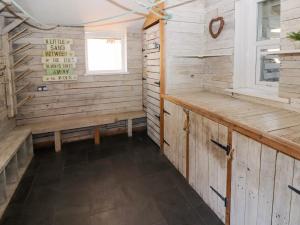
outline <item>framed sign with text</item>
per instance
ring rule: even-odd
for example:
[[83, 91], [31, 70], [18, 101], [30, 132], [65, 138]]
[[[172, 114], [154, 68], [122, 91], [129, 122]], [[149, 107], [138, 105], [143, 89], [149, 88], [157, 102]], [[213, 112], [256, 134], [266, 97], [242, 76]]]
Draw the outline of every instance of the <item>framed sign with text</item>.
[[46, 46], [46, 50], [43, 51], [42, 62], [46, 71], [45, 75], [43, 77], [43, 81], [60, 81], [73, 80], [77, 80], [77, 75], [74, 74], [74, 69], [76, 68], [77, 58], [75, 56], [75, 52], [71, 50], [71, 46], [73, 43], [73, 39], [45, 38], [44, 43]]

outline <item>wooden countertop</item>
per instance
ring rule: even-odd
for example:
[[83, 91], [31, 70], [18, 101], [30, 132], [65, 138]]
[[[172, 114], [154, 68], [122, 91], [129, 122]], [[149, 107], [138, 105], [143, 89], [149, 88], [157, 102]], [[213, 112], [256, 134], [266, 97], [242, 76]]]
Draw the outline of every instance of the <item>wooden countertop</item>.
[[207, 92], [202, 92], [173, 95], [163, 95], [163, 98], [210, 119], [229, 127], [230, 130], [236, 131], [264, 144], [293, 157], [300, 159], [300, 113], [261, 104], [254, 103], [224, 95]]

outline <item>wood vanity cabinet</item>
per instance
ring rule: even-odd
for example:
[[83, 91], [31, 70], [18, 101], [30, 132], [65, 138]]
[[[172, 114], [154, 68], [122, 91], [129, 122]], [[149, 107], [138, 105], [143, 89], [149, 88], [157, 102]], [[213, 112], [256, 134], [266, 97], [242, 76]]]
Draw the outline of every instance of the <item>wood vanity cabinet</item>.
[[[226, 156], [228, 151], [227, 142], [228, 129], [224, 126], [195, 113], [186, 111], [182, 107], [165, 100], [164, 109], [164, 152], [167, 157], [173, 164], [188, 180], [190, 184], [218, 216], [224, 222], [225, 220], [226, 200], [226, 184], [227, 162]], [[188, 159], [186, 158], [188, 154]]]
[[300, 161], [288, 156], [236, 132], [233, 132], [233, 147], [235, 150], [233, 155], [232, 168], [231, 210], [231, 225], [244, 225], [248, 224], [265, 225], [300, 225]]
[[195, 113], [190, 112], [190, 122], [189, 145], [189, 181], [191, 185], [223, 222], [225, 222], [225, 215], [227, 199], [226, 194], [227, 158], [226, 157], [229, 150], [228, 145], [228, 128], [215, 122]]
[[[229, 128], [194, 112], [185, 110], [180, 106], [165, 100], [164, 125], [164, 153], [173, 164], [187, 179], [190, 184], [222, 221], [228, 225], [300, 225], [300, 161], [276, 150], [235, 131], [229, 132]], [[230, 159], [226, 156], [232, 152]], [[226, 211], [228, 217], [225, 219]], [[231, 168], [231, 172], [226, 170]], [[231, 185], [227, 188], [227, 183]]]

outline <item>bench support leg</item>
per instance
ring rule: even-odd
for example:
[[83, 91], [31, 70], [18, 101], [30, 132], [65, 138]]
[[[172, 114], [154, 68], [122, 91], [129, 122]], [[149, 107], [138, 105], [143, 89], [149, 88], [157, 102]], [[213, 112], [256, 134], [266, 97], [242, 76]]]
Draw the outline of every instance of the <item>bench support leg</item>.
[[19, 168], [24, 168], [27, 162], [28, 156], [27, 151], [26, 147], [27, 149], [27, 145], [26, 142], [24, 142], [19, 150], [17, 154], [18, 164]]
[[56, 152], [60, 152], [61, 150], [61, 133], [60, 131], [56, 131], [54, 132], [55, 146], [55, 150]]
[[6, 200], [7, 195], [6, 190], [6, 178], [5, 171], [2, 171], [0, 174], [0, 204], [3, 204]]
[[30, 135], [27, 139], [26, 143], [27, 153], [30, 157], [31, 156], [33, 155], [33, 144], [32, 135]]
[[128, 131], [128, 137], [132, 137], [132, 119], [128, 119], [127, 125]]
[[95, 129], [94, 137], [94, 141], [95, 145], [99, 145], [100, 143], [100, 129], [101, 128], [97, 127]]

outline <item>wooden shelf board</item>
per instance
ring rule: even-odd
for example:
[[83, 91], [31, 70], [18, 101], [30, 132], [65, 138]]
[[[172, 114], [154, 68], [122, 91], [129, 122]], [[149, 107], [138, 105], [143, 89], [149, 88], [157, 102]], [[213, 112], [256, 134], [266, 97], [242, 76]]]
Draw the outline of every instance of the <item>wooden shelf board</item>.
[[177, 56], [175, 57], [182, 58], [206, 58], [219, 57], [228, 56], [232, 56], [232, 54], [205, 54], [207, 55], [203, 54], [201, 55], [187, 55]]
[[295, 49], [297, 50], [284, 50], [273, 52], [266, 53], [266, 55], [289, 55], [296, 54], [300, 54], [300, 49]]

